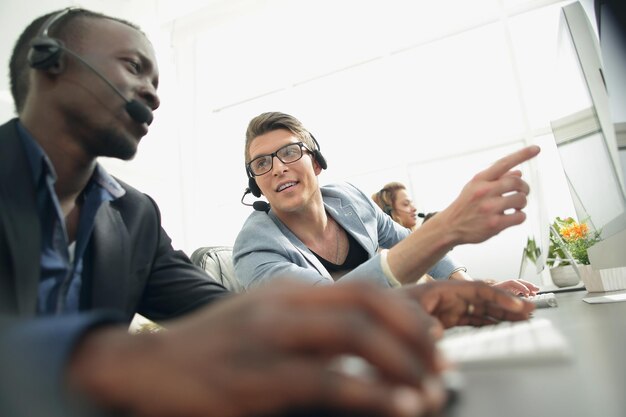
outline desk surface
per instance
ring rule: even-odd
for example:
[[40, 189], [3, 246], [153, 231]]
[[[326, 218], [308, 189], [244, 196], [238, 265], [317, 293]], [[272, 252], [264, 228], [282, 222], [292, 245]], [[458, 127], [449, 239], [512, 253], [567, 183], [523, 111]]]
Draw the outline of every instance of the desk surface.
[[525, 417], [541, 416], [552, 417], [626, 417], [626, 302], [599, 304], [588, 304], [582, 300], [590, 294], [585, 291], [556, 294], [559, 307], [538, 309], [534, 313], [536, 317], [544, 317], [550, 320], [563, 334], [572, 348], [572, 359], [562, 363], [537, 363], [525, 365], [489, 366], [462, 371], [465, 381], [459, 400], [446, 415], [450, 417], [494, 417], [498, 416]]

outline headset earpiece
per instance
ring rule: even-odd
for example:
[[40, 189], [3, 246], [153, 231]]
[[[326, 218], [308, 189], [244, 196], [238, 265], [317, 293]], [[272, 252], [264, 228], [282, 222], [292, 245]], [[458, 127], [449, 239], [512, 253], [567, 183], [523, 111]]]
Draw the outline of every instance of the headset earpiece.
[[248, 187], [251, 193], [257, 198], [261, 196], [261, 191], [254, 178], [254, 177], [249, 176], [248, 183]]
[[62, 42], [49, 36], [48, 33], [53, 24], [75, 9], [70, 7], [50, 16], [44, 23], [41, 28], [38, 35], [30, 43], [30, 49], [27, 56], [28, 63], [32, 68], [42, 70], [49, 70], [58, 65], [63, 51], [63, 47]]
[[313, 155], [315, 159], [323, 170], [327, 168], [327, 163], [324, 157], [319, 150], [315, 150], [313, 153]]
[[322, 169], [327, 169], [327, 162], [321, 152], [319, 144], [313, 135], [309, 132], [309, 134], [315, 144], [316, 148], [313, 152], [314, 159], [316, 160]]
[[381, 202], [383, 203], [383, 210], [388, 216], [392, 216], [392, 214], [393, 208], [389, 205], [381, 198]]
[[63, 49], [59, 42], [55, 39], [45, 36], [37, 36], [31, 43], [31, 47], [28, 54], [28, 61], [30, 66], [35, 69], [47, 70], [59, 64]]
[[248, 188], [251, 193], [256, 197], [260, 197], [262, 193], [252, 173], [246, 165], [246, 173], [248, 177]]
[[382, 204], [383, 205], [382, 209], [387, 216], [392, 216], [391, 213], [393, 209], [385, 200], [384, 197], [384, 192], [388, 191], [388, 189], [384, 188], [378, 192], [378, 198]]

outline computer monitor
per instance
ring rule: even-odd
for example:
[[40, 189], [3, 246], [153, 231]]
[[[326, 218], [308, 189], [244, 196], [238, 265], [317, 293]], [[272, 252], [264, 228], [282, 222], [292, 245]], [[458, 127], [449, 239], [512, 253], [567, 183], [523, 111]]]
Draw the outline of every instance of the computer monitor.
[[[593, 246], [588, 252], [593, 268], [602, 270], [619, 268], [618, 273], [626, 276], [626, 189], [619, 154], [609, 98], [612, 88], [621, 89], [626, 83], [626, 68], [621, 69], [621, 79], [610, 84], [604, 76], [601, 45], [583, 7], [578, 1], [562, 8], [559, 64], [563, 64], [563, 68], [575, 68], [574, 74], [564, 69], [561, 80], [561, 94], [569, 100], [563, 106], [565, 114], [551, 122], [553, 132], [579, 221], [585, 221], [594, 229], [602, 231], [602, 241]], [[577, 75], [579, 83], [574, 82]]]

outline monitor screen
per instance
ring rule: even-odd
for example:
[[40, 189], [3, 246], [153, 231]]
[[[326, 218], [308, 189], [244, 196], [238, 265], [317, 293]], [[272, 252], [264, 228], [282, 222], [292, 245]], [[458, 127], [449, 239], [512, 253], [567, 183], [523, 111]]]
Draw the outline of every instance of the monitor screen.
[[559, 153], [579, 222], [584, 221], [595, 230], [601, 230], [606, 233], [611, 232], [603, 229], [626, 210], [626, 201], [602, 132], [601, 130], [558, 142], [557, 143]]
[[[623, 241], [626, 237], [626, 196], [623, 176], [609, 100], [611, 85], [607, 84], [603, 74], [600, 45], [596, 33], [579, 1], [563, 7], [559, 51], [559, 63], [565, 63], [557, 88], [564, 102], [560, 109], [566, 109], [551, 124], [559, 154], [579, 221], [585, 221], [592, 229], [601, 230], [604, 241], [595, 245], [603, 247], [597, 253], [602, 252], [602, 256], [595, 256], [597, 268], [626, 266]], [[589, 254], [593, 265], [594, 261], [590, 249]], [[604, 258], [612, 260], [605, 263]]]

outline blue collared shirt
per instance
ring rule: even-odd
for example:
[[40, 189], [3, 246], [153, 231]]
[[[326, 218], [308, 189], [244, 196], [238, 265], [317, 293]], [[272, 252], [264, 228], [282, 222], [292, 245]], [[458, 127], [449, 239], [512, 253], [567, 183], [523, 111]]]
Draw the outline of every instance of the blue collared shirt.
[[91, 280], [90, 271], [83, 270], [87, 246], [93, 230], [97, 211], [104, 202], [112, 201], [124, 195], [125, 191], [98, 163], [92, 176], [79, 197], [81, 208], [75, 242], [69, 242], [64, 216], [54, 188], [57, 178], [54, 168], [43, 150], [22, 124], [18, 122], [18, 131], [22, 140], [30, 166], [36, 192], [36, 203], [41, 226], [41, 269], [38, 293], [37, 313], [41, 315], [77, 312], [79, 308], [82, 282]]

